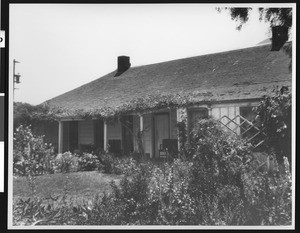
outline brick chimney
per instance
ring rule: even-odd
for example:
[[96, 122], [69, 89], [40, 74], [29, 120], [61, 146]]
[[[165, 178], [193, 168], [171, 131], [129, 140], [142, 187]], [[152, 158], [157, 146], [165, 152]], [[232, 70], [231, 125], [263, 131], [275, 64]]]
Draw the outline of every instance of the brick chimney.
[[288, 27], [284, 26], [276, 26], [272, 27], [272, 47], [271, 51], [279, 51], [288, 39]]
[[130, 63], [130, 57], [126, 56], [119, 56], [118, 59], [118, 63], [117, 72], [115, 76], [119, 76], [127, 70], [129, 69], [131, 64]]

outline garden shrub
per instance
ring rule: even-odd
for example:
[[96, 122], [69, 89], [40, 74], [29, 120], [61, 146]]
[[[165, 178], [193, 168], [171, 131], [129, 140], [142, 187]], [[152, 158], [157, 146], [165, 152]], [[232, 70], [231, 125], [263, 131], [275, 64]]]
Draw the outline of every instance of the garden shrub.
[[138, 167], [138, 162], [134, 159], [130, 157], [123, 157], [125, 158], [116, 159], [117, 162], [115, 164], [115, 173], [118, 174], [123, 174], [130, 175], [134, 174], [137, 171]]
[[130, 157], [136, 161], [139, 162], [141, 161], [142, 157], [141, 153], [137, 151], [132, 151], [134, 152], [130, 153], [129, 157]]
[[104, 193], [103, 197], [101, 199], [95, 198], [97, 199], [93, 201], [93, 204], [91, 208], [85, 208], [83, 212], [83, 215], [87, 217], [83, 223], [83, 225], [119, 225], [121, 224], [121, 220], [123, 217], [124, 206], [112, 196], [108, 194]]
[[53, 122], [57, 119], [56, 114], [62, 113], [61, 112], [61, 110], [57, 109], [55, 110], [49, 106], [47, 105], [37, 105], [35, 106], [28, 103], [18, 102], [14, 102], [13, 105], [13, 110], [14, 112], [13, 117], [14, 125], [13, 123], [14, 130], [20, 126], [22, 125], [25, 126], [32, 126], [32, 130], [33, 129], [41, 123], [49, 122], [49, 121]]
[[77, 204], [73, 201], [66, 201], [66, 195], [61, 195], [53, 199], [47, 199], [39, 197], [30, 198], [26, 199], [19, 199], [14, 203], [13, 208], [14, 215], [13, 216], [13, 225], [19, 226], [26, 225], [26, 226], [31, 225], [81, 225], [85, 223], [86, 219], [85, 212], [86, 204]]
[[151, 175], [146, 165], [142, 165], [137, 172], [133, 174], [130, 178], [126, 175], [122, 178], [119, 187], [112, 182], [112, 194], [108, 195], [106, 201], [104, 198], [103, 203], [107, 202], [109, 197], [114, 200], [113, 209], [119, 209], [121, 206], [121, 214], [119, 214], [118, 224], [145, 224], [145, 221], [149, 221], [149, 215], [147, 214], [149, 209], [147, 198], [148, 198], [149, 186]]
[[119, 175], [121, 174], [125, 174], [129, 175], [133, 173], [137, 170], [138, 162], [134, 159], [131, 157], [117, 157], [114, 155], [109, 153], [103, 152], [105, 153], [100, 153], [98, 157], [99, 161], [99, 170], [109, 174], [115, 174]]
[[247, 202], [247, 205], [245, 209], [246, 219], [245, 225], [286, 225], [291, 224], [292, 204], [291, 198], [292, 194], [291, 184], [292, 182], [289, 163], [287, 158], [283, 157], [285, 170], [284, 171], [276, 170], [258, 170], [256, 169], [251, 172], [243, 174], [243, 182], [245, 189], [245, 194]]
[[264, 144], [266, 145], [269, 153], [271, 149], [275, 150], [277, 157], [278, 163], [283, 163], [283, 157], [287, 157], [291, 163], [291, 159], [292, 139], [291, 141], [292, 133], [291, 134], [292, 127], [291, 122], [292, 124], [292, 95], [288, 87], [283, 86], [280, 90], [275, 88], [273, 95], [268, 96], [264, 96], [264, 98], [257, 107], [253, 108], [258, 117], [260, 127], [267, 136]]
[[250, 145], [243, 140], [230, 133], [223, 130], [218, 123], [211, 120], [202, 120], [191, 135], [191, 139], [187, 151], [187, 156], [192, 163], [191, 170], [191, 178], [189, 182], [189, 193], [195, 202], [196, 208], [195, 210], [200, 220], [199, 224], [212, 225], [222, 224], [229, 225], [263, 225], [267, 224], [274, 225], [281, 224], [285, 225], [290, 223], [291, 208], [290, 189], [291, 180], [288, 172], [283, 173], [278, 170], [262, 170], [252, 161], [256, 158], [252, 154]]
[[108, 153], [104, 152], [100, 152], [98, 156], [99, 162], [99, 168], [98, 168], [99, 170], [104, 172], [105, 173], [112, 173], [113, 169], [114, 160], [114, 156]]
[[[14, 208], [14, 219], [21, 221], [25, 219], [29, 224], [41, 218], [50, 220], [39, 224], [53, 224], [61, 225], [65, 224], [84, 225], [291, 225], [291, 175], [288, 161], [285, 157], [285, 170], [271, 169], [259, 169], [259, 164], [254, 163], [255, 158], [252, 154], [251, 145], [222, 129], [218, 123], [210, 119], [200, 121], [198, 127], [192, 132], [189, 144], [185, 145], [186, 160], [175, 159], [172, 163], [159, 166], [154, 165], [150, 162], [137, 162], [131, 158], [117, 158], [105, 153], [99, 155], [100, 167], [110, 173], [120, 172], [124, 175], [119, 185], [111, 183], [112, 190], [110, 194], [105, 193], [101, 199], [98, 195], [92, 200], [79, 205], [73, 202], [51, 204], [48, 212], [48, 207], [36, 207], [36, 218], [33, 213], [26, 215], [28, 209], [33, 209], [29, 204], [19, 203], [20, 208]], [[29, 205], [25, 211], [25, 205]], [[37, 202], [39, 206], [44, 205]]]
[[99, 166], [99, 161], [97, 156], [93, 154], [87, 153], [83, 153], [82, 155], [78, 157], [78, 170], [81, 171], [92, 171], [96, 170]]
[[[118, 186], [111, 182], [112, 193], [105, 193], [101, 199], [98, 194], [93, 200], [87, 200], [83, 203], [79, 204], [73, 200], [65, 201], [64, 195], [54, 199], [41, 201], [37, 198], [20, 200], [14, 204], [14, 224], [30, 225], [34, 223], [38, 225], [163, 225], [284, 225], [291, 224], [291, 182], [288, 162], [286, 172], [281, 174], [276, 172], [267, 173], [252, 171], [243, 173], [242, 180], [244, 185], [245, 199], [241, 198], [240, 189], [236, 184], [217, 185], [216, 194], [210, 197], [203, 195], [195, 196], [190, 186], [194, 178], [192, 167], [194, 166], [193, 162], [175, 160], [173, 164], [165, 164], [165, 168], [156, 166], [151, 167], [146, 164], [141, 164], [136, 172], [130, 176], [125, 175]], [[199, 184], [204, 180], [198, 180]]]
[[58, 154], [54, 160], [52, 162], [54, 171], [57, 172], [62, 172], [67, 173], [71, 172], [84, 171], [93, 171], [97, 169], [98, 169], [99, 165], [100, 164], [97, 156], [93, 154], [87, 153], [83, 153], [82, 155], [74, 154], [70, 153], [72, 152], [66, 152], [62, 154]]
[[187, 192], [187, 184], [186, 180], [189, 176], [188, 168], [192, 165], [187, 162], [183, 162], [176, 160], [174, 164], [170, 165], [166, 164], [164, 169], [158, 167], [148, 162], [139, 164], [136, 171], [129, 176], [125, 175], [122, 179], [119, 186], [112, 182], [112, 194], [105, 194], [103, 198], [94, 203], [93, 207], [87, 214], [89, 219], [87, 224], [108, 225], [122, 225], [126, 224], [143, 225], [172, 224], [189, 224], [192, 215], [195, 223], [196, 216], [193, 211], [193, 202]]
[[191, 135], [190, 143], [188, 146], [187, 154], [189, 159], [194, 163], [191, 169], [193, 179], [191, 181], [191, 192], [196, 195], [203, 195], [210, 198], [217, 195], [217, 188], [223, 185], [234, 185], [240, 188], [241, 192], [243, 192], [243, 187], [241, 181], [241, 174], [249, 168], [250, 162], [253, 158], [253, 156], [250, 149], [251, 145], [236, 137], [236, 135], [229, 132], [224, 131], [218, 123], [211, 119], [209, 120], [201, 120]]
[[188, 192], [188, 187], [190, 176], [190, 169], [191, 163], [186, 161], [175, 160], [173, 164], [166, 164], [162, 167], [156, 167], [153, 172], [154, 179], [151, 185], [150, 200], [158, 202], [156, 205], [158, 207], [157, 212], [158, 214], [155, 220], [156, 224], [169, 225], [189, 225], [196, 224], [195, 207], [194, 202]]
[[71, 152], [66, 152], [62, 154], [58, 154], [54, 160], [52, 162], [53, 169], [55, 172], [56, 173], [63, 172], [61, 173], [77, 172], [79, 169], [79, 160], [76, 154], [72, 154]]
[[51, 161], [55, 157], [53, 145], [49, 144], [43, 142], [43, 136], [37, 136], [32, 133], [30, 126], [26, 126], [20, 125], [16, 130], [14, 134], [13, 153], [13, 160], [14, 174], [19, 175], [41, 175], [47, 173], [53, 173], [53, 168], [52, 170]]
[[48, 210], [41, 204], [43, 203], [43, 199], [39, 199], [33, 198], [34, 199], [29, 198], [27, 199], [20, 199], [14, 204], [13, 211], [14, 209], [13, 221], [14, 225], [29, 225], [34, 224], [37, 220], [41, 219], [45, 216], [45, 212]]

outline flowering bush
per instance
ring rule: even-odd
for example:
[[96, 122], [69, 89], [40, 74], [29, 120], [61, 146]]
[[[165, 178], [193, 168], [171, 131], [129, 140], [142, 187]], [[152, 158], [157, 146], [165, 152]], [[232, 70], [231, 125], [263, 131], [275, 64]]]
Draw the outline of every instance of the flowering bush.
[[105, 173], [121, 175], [119, 174], [125, 174], [130, 175], [135, 172], [138, 168], [138, 162], [134, 159], [131, 157], [126, 157], [120, 158], [108, 153], [102, 153], [98, 155], [99, 161], [99, 170], [104, 172]]
[[139, 166], [138, 162], [134, 159], [130, 157], [124, 157], [126, 158], [117, 159], [117, 164], [116, 162], [115, 168], [116, 174], [122, 174], [131, 175], [135, 173], [139, 169], [138, 166]]
[[96, 170], [99, 166], [99, 161], [97, 156], [89, 153], [83, 153], [82, 155], [78, 157], [78, 167], [79, 171], [91, 171]]
[[79, 169], [79, 161], [78, 157], [70, 152], [66, 152], [62, 154], [58, 154], [54, 160], [52, 162], [53, 169], [55, 172], [56, 173], [63, 172], [61, 173], [77, 172]]
[[54, 147], [50, 144], [44, 143], [42, 136], [37, 136], [32, 133], [30, 126], [26, 126], [20, 125], [16, 130], [15, 134], [14, 132], [13, 154], [14, 174], [19, 175], [41, 175], [47, 173], [53, 173], [50, 161], [54, 158]]

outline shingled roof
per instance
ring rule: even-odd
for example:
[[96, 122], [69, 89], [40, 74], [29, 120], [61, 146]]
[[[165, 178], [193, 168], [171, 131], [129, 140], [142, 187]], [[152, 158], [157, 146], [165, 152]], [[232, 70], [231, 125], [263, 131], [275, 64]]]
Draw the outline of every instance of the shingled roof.
[[[275, 86], [291, 86], [292, 73], [289, 69], [290, 58], [282, 51], [277, 52], [271, 51], [271, 44], [225, 52], [187, 58], [154, 64], [132, 67], [119, 76], [115, 77], [116, 70], [102, 77], [43, 103], [51, 107], [63, 109], [63, 112], [68, 112], [68, 116], [75, 117], [75, 112], [79, 112], [89, 114], [93, 113], [100, 115], [113, 115], [118, 112], [134, 111], [136, 107], [141, 110], [162, 105], [182, 104], [187, 103], [216, 102], [234, 100], [255, 99], [259, 98], [273, 90]], [[143, 102], [143, 104], [137, 107], [137, 102]], [[165, 97], [164, 104], [159, 101]], [[183, 101], [187, 97], [190, 99]]]

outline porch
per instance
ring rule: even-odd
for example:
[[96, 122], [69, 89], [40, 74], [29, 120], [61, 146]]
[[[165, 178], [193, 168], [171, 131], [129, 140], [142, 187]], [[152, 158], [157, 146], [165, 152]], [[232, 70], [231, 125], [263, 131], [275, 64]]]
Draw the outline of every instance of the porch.
[[172, 154], [177, 154], [179, 146], [179, 132], [177, 127], [177, 123], [185, 120], [187, 124], [187, 130], [190, 131], [199, 118], [206, 118], [210, 116], [215, 119], [219, 120], [224, 126], [237, 134], [242, 136], [244, 131], [240, 126], [248, 116], [241, 117], [240, 113], [244, 114], [246, 108], [248, 113], [251, 113], [251, 109], [256, 103], [238, 103], [211, 105], [197, 105], [189, 107], [166, 109], [140, 114], [124, 115], [117, 120], [108, 120], [92, 119], [88, 120], [78, 119], [64, 119], [58, 122], [58, 153], [69, 151], [78, 153], [99, 150], [109, 151], [115, 154], [124, 155], [129, 155], [133, 152], [139, 150], [139, 142], [138, 137], [141, 136], [141, 141], [144, 152], [147, 158], [155, 159], [164, 158], [167, 153]]
[[133, 152], [139, 150], [138, 139], [140, 133], [141, 140], [146, 158], [159, 158], [166, 155], [165, 151], [163, 147], [167, 145], [172, 151], [172, 153], [177, 153], [178, 149], [178, 141], [177, 122], [180, 120], [177, 116], [178, 109], [165, 109], [163, 110], [140, 115], [125, 115], [117, 120], [112, 120], [92, 119], [88, 120], [74, 119], [75, 120], [65, 119], [58, 122], [58, 153], [69, 151], [78, 153], [99, 150], [109, 151], [115, 154], [124, 155], [129, 155]]

